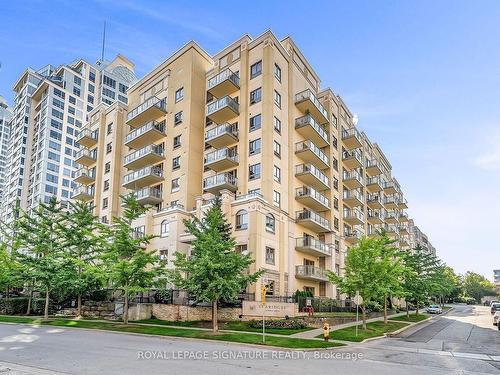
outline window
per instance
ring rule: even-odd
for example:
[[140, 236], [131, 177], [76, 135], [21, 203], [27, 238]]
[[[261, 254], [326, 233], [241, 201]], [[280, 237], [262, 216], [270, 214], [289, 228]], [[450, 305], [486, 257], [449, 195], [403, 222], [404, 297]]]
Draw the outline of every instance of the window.
[[281, 171], [279, 167], [275, 165], [274, 164], [273, 174], [273, 178], [276, 182], [280, 183], [281, 181]]
[[250, 182], [252, 180], [259, 179], [261, 175], [261, 165], [260, 163], [258, 164], [250, 165], [249, 168], [249, 178]]
[[281, 96], [275, 89], [274, 94], [274, 103], [279, 107], [277, 108], [281, 108]]
[[91, 71], [89, 73], [89, 80], [93, 82], [95, 82], [95, 78], [96, 78], [95, 72]]
[[261, 114], [259, 114], [250, 118], [249, 131], [251, 132], [253, 131], [261, 128]]
[[265, 259], [266, 264], [274, 265], [275, 263], [275, 249], [270, 247], [266, 246], [266, 250]]
[[103, 209], [108, 207], [108, 198], [104, 198], [102, 202], [102, 205]]
[[176, 192], [180, 190], [180, 179], [178, 178], [174, 178], [176, 179], [172, 179], [171, 184], [171, 192]]
[[111, 123], [107, 125], [107, 133], [108, 135], [112, 133], [113, 123]]
[[273, 122], [274, 122], [273, 126], [274, 124], [274, 130], [279, 134], [281, 134], [281, 120], [280, 120], [276, 117], [275, 116]]
[[275, 63], [274, 68], [274, 74], [276, 78], [280, 83], [281, 81], [281, 69], [278, 64]]
[[74, 94], [79, 97], [80, 97], [81, 93], [80, 94], [80, 89], [76, 87], [73, 87], [73, 94]]
[[265, 223], [266, 229], [266, 231], [270, 232], [275, 233], [275, 217], [271, 214], [270, 213], [266, 215]]
[[116, 87], [116, 81], [113, 79], [105, 75], [103, 77], [103, 84], [113, 88], [114, 90]]
[[81, 85], [81, 81], [82, 82], [80, 77], [74, 76], [74, 83], [78, 85]]
[[278, 207], [280, 206], [281, 198], [281, 194], [277, 191], [274, 190], [273, 193], [273, 200], [274, 204], [278, 206]]
[[262, 61], [259, 61], [250, 66], [250, 78], [252, 79], [256, 77], [262, 73]]
[[182, 123], [183, 119], [183, 112], [181, 111], [179, 112], [174, 115], [174, 125], [178, 125], [178, 124]]
[[246, 254], [248, 252], [248, 248], [247, 244], [240, 244], [235, 246], [235, 252], [239, 254]]
[[105, 191], [109, 190], [109, 180], [105, 180], [103, 186], [103, 191]]
[[180, 135], [173, 137], [173, 149], [176, 149], [181, 146], [181, 135]]
[[262, 92], [261, 88], [258, 88], [250, 92], [250, 105], [260, 102], [262, 98]]
[[280, 158], [281, 158], [281, 145], [276, 141], [274, 141], [273, 149], [274, 151], [274, 155], [275, 155]]
[[107, 144], [106, 147], [106, 152], [107, 154], [111, 153], [112, 149], [112, 142], [111, 142]]
[[268, 296], [272, 296], [274, 295], [275, 287], [275, 282], [274, 280], [270, 280], [267, 282], [266, 291], [266, 295]]
[[168, 258], [168, 250], [164, 249], [159, 251], [159, 257], [160, 261], [165, 262], [167, 262]]
[[180, 156], [179, 156], [172, 158], [172, 170], [176, 170], [180, 168]]
[[104, 223], [108, 223], [107, 216], [105, 215], [101, 217], [101, 222]]
[[168, 220], [164, 220], [161, 222], [160, 235], [162, 237], [167, 237], [169, 234], [169, 222]]
[[105, 165], [105, 172], [103, 173], [109, 173], [110, 171], [110, 162], [107, 162]]
[[248, 214], [246, 210], [241, 210], [237, 212], [236, 216], [236, 220], [235, 229], [238, 230], [243, 230], [248, 228]]
[[119, 92], [120, 92], [124, 94], [126, 94], [128, 87], [125, 85], [121, 83], [119, 83]]
[[249, 142], [249, 155], [254, 155], [260, 153], [261, 149], [261, 139], [259, 138]]
[[175, 101], [176, 103], [182, 100], [184, 96], [184, 91], [183, 87], [182, 87], [177, 90], [176, 89], [175, 96]]

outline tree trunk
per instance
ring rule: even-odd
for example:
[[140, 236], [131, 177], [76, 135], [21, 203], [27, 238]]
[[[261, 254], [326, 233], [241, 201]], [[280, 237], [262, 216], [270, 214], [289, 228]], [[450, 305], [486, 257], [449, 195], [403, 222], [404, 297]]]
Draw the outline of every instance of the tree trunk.
[[387, 311], [387, 297], [385, 294], [384, 299], [384, 324], [387, 324], [387, 320], [388, 316]]
[[128, 312], [129, 308], [128, 293], [126, 290], [124, 297], [123, 315], [123, 320], [125, 325], [129, 324], [128, 323]]
[[82, 301], [81, 294], [78, 294], [77, 299], [77, 317], [81, 317], [81, 309]]
[[362, 323], [363, 329], [367, 330], [366, 314], [366, 309], [364, 305], [362, 307], [362, 319], [363, 325]]
[[34, 282], [33, 283], [31, 287], [29, 287], [29, 293], [27, 307], [26, 315], [30, 315], [31, 311], [32, 297], [33, 296]]
[[409, 310], [408, 301], [405, 300], [406, 310], [406, 315], [409, 320]]
[[44, 320], [46, 320], [48, 319], [49, 305], [49, 290], [47, 287], [46, 292], [45, 301], [44, 316]]
[[415, 315], [418, 316], [419, 314], [419, 304], [417, 301], [416, 307], [416, 311]]
[[217, 333], [218, 331], [218, 316], [217, 305], [218, 301], [212, 301], [212, 315], [213, 329], [213, 333]]

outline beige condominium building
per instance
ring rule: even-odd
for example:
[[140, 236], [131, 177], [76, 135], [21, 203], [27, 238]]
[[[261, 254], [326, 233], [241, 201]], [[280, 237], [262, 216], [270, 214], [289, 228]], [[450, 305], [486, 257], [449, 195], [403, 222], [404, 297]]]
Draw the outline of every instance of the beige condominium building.
[[175, 251], [189, 253], [192, 236], [185, 231], [183, 220], [202, 215], [215, 195], [222, 195], [224, 211], [233, 228], [238, 251], [249, 252], [256, 261], [252, 268], [265, 270], [264, 276], [247, 291], [253, 293], [265, 282], [271, 295], [291, 295], [297, 290], [310, 290], [316, 296], [340, 297], [337, 290], [328, 280], [326, 271], [341, 272], [346, 251], [363, 235], [370, 235], [382, 227], [403, 247], [408, 246], [408, 218], [405, 212], [407, 205], [400, 187], [391, 174], [391, 165], [379, 147], [356, 129], [352, 114], [342, 99], [330, 89], [321, 89], [319, 77], [290, 37], [279, 40], [269, 31], [252, 40], [247, 34], [212, 57], [194, 42], [188, 43], [127, 90], [129, 104], [100, 105], [93, 110], [79, 140], [84, 149], [82, 157], [76, 160], [81, 166], [74, 181], [79, 184], [72, 198], [93, 202], [102, 221], [109, 222], [122, 210], [120, 195], [134, 191], [140, 203], [152, 206], [151, 210], [135, 223], [137, 232], [159, 235], [150, 245], [171, 267]]

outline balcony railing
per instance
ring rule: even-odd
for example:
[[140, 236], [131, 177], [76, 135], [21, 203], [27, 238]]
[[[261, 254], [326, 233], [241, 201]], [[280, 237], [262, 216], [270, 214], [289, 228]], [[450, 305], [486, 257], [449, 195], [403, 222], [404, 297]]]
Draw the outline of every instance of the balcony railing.
[[312, 130], [309, 134], [305, 133], [302, 135], [306, 136], [310, 136], [317, 143], [323, 147], [329, 144], [329, 136], [328, 132], [324, 128], [324, 127], [315, 121], [313, 117], [309, 114], [301, 117], [295, 120], [295, 129], [297, 130], [310, 128]]
[[345, 181], [352, 180], [357, 181], [358, 183], [362, 185], [363, 183], [363, 178], [359, 172], [355, 170], [353, 170], [349, 172], [344, 171], [343, 176], [344, 183]]
[[131, 163], [149, 154], [155, 154], [158, 156], [162, 157], [164, 156], [164, 152], [163, 148], [157, 145], [149, 145], [141, 149], [131, 153], [125, 156], [124, 161], [124, 165], [130, 164]]
[[328, 198], [311, 187], [305, 186], [296, 189], [296, 197], [300, 198], [303, 197], [309, 197], [315, 200], [321, 204], [323, 206], [328, 209], [330, 208], [330, 202]]
[[134, 172], [132, 172], [124, 176], [124, 185], [126, 185], [138, 180], [149, 176], [154, 177], [163, 178], [163, 171], [160, 167], [156, 166], [149, 166]]
[[296, 268], [295, 273], [296, 271], [296, 277], [309, 278], [319, 280], [327, 281], [328, 279], [327, 275], [326, 270], [321, 268], [310, 265], [297, 265]]
[[229, 91], [233, 92], [240, 87], [240, 80], [238, 75], [233, 72], [228, 68], [227, 68], [222, 71], [213, 77], [208, 80], [207, 86], [207, 90], [211, 92], [214, 91], [218, 91], [213, 93], [216, 97], [219, 91], [223, 92], [228, 90], [214, 90], [217, 86], [221, 86], [225, 83], [228, 83], [230, 85], [228, 87], [232, 86], [233, 90]]
[[326, 110], [316, 97], [311, 90], [307, 89], [295, 95], [295, 102], [298, 107], [301, 103], [305, 103], [309, 102], [313, 105], [310, 107], [306, 105], [304, 108], [307, 111], [316, 115], [317, 119], [323, 123], [328, 122], [328, 114]]
[[138, 202], [142, 204], [156, 204], [161, 202], [162, 200], [162, 193], [160, 189], [158, 188], [149, 187], [145, 187], [145, 188], [139, 190], [134, 193], [135, 196]]
[[361, 202], [365, 201], [364, 200], [363, 194], [358, 190], [344, 190], [343, 193], [343, 199], [346, 200], [357, 200]]
[[215, 189], [219, 187], [223, 188], [226, 187], [231, 190], [235, 191], [237, 187], [237, 178], [233, 175], [229, 173], [221, 173], [216, 175], [208, 177], [204, 179], [203, 184], [204, 189], [209, 191]]
[[139, 137], [152, 130], [155, 130], [161, 133], [165, 134], [165, 121], [158, 122], [154, 121], [150, 121], [150, 122], [143, 126], [134, 130], [125, 136], [125, 144], [127, 144], [131, 142]]
[[296, 153], [302, 153], [300, 152], [311, 151], [327, 168], [329, 165], [329, 159], [327, 155], [317, 146], [312, 142], [308, 140], [296, 143]]
[[354, 150], [350, 151], [344, 151], [342, 154], [342, 160], [347, 164], [349, 168], [357, 168], [362, 166], [363, 164], [363, 157], [362, 153], [358, 150]]
[[362, 211], [357, 209], [344, 209], [343, 214], [344, 220], [349, 221], [364, 222], [364, 215]]
[[207, 107], [207, 116], [213, 121], [217, 123], [221, 123], [230, 119], [238, 115], [239, 113], [239, 106], [238, 102], [229, 96], [225, 96], [208, 104]]
[[160, 99], [156, 96], [152, 96], [146, 100], [138, 106], [128, 112], [127, 117], [127, 122], [129, 123], [140, 116], [142, 114], [153, 108], [157, 109], [162, 112], [166, 112], [166, 103], [165, 99]]
[[309, 173], [319, 180], [325, 187], [329, 188], [330, 186], [329, 178], [313, 165], [311, 164], [301, 164], [296, 166], [295, 171], [296, 175], [300, 175]]
[[[220, 147], [220, 145], [237, 142], [238, 138], [238, 132], [236, 124], [223, 124], [207, 131], [205, 135], [205, 142], [208, 143], [214, 147]], [[225, 141], [224, 138], [228, 138]]]
[[75, 180], [76, 181], [89, 182], [94, 181], [95, 177], [95, 172], [94, 174], [93, 169], [83, 168], [79, 168], [75, 173], [74, 181]]
[[362, 147], [363, 144], [361, 134], [356, 128], [352, 127], [352, 128], [342, 130], [342, 139], [348, 148], [353, 149]]
[[236, 163], [238, 162], [238, 155], [235, 148], [223, 148], [210, 153], [206, 154], [204, 162], [205, 165], [211, 164], [221, 160], [228, 159]]
[[98, 135], [96, 131], [92, 131], [91, 129], [85, 128], [80, 131], [77, 137], [77, 142], [86, 147], [90, 147], [96, 143], [98, 138]]
[[325, 256], [331, 256], [332, 252], [332, 246], [312, 237], [308, 237], [296, 238], [296, 249], [309, 249], [317, 253], [321, 254]]
[[311, 210], [304, 209], [304, 210], [296, 212], [296, 220], [299, 221], [311, 221], [326, 229], [330, 230], [330, 221], [324, 218], [317, 213]]

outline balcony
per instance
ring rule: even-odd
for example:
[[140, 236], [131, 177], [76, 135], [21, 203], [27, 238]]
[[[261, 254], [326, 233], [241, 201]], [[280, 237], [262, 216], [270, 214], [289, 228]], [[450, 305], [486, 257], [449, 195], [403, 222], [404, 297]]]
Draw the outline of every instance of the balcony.
[[295, 154], [302, 159], [305, 163], [310, 163], [316, 166], [320, 169], [324, 169], [329, 168], [329, 158], [322, 150], [309, 140], [296, 143], [295, 148]]
[[362, 139], [361, 135], [357, 129], [355, 127], [345, 130], [342, 131], [342, 140], [345, 146], [350, 150], [361, 148], [363, 145]]
[[227, 68], [222, 71], [208, 80], [207, 87], [207, 91], [215, 97], [219, 98], [225, 95], [229, 95], [239, 90], [240, 86], [240, 81], [238, 75], [233, 72]]
[[95, 176], [93, 170], [85, 168], [80, 168], [75, 172], [75, 176], [74, 181], [77, 183], [85, 185], [89, 185], [95, 182]]
[[229, 191], [235, 192], [237, 189], [237, 178], [233, 175], [229, 173], [221, 173], [219, 174], [205, 178], [203, 182], [203, 187], [204, 191], [209, 192], [215, 194], [224, 189], [231, 190]]
[[358, 171], [354, 170], [351, 170], [353, 171], [343, 173], [343, 184], [350, 190], [359, 188], [363, 186], [363, 179], [361, 175]]
[[323, 126], [316, 122], [312, 116], [308, 114], [299, 118], [295, 119], [295, 128], [299, 134], [300, 134], [305, 138], [310, 140], [319, 147], [325, 147], [330, 144], [328, 132], [324, 128]]
[[348, 230], [344, 232], [344, 238], [345, 242], [349, 244], [349, 245], [353, 245], [357, 243], [362, 237], [363, 236], [362, 232], [361, 232], [357, 230]]
[[384, 222], [384, 212], [381, 210], [368, 210], [368, 220], [367, 218], [368, 223], [375, 225], [376, 224], [383, 224]]
[[368, 192], [373, 193], [379, 192], [383, 190], [383, 181], [378, 177], [371, 177], [366, 180], [366, 190], [367, 188]]
[[159, 141], [166, 136], [165, 128], [165, 121], [158, 122], [152, 121], [141, 127], [134, 130], [126, 135], [125, 140], [125, 145], [133, 149], [139, 149], [145, 147], [145, 146]]
[[366, 161], [366, 172], [370, 177], [377, 176], [383, 173], [382, 165], [381, 164], [378, 160], [374, 159]]
[[327, 276], [326, 270], [321, 268], [310, 265], [297, 265], [295, 272], [296, 272], [295, 276], [296, 278], [320, 282], [329, 280]]
[[383, 202], [383, 201], [380, 195], [370, 194], [367, 197], [367, 204], [369, 208], [374, 209], [379, 209], [384, 207]]
[[360, 168], [363, 166], [363, 158], [362, 153], [358, 150], [354, 150], [350, 151], [343, 151], [342, 154], [342, 160], [347, 169], [351, 169], [349, 170]]
[[408, 225], [400, 225], [399, 228], [399, 233], [401, 236], [405, 236], [411, 234], [409, 233], [409, 229]]
[[325, 211], [330, 209], [330, 202], [328, 198], [314, 189], [308, 186], [304, 186], [296, 189], [295, 199], [299, 202], [305, 205], [310, 208], [320, 212]]
[[312, 237], [307, 237], [297, 238], [296, 241], [295, 250], [304, 253], [311, 255], [320, 257], [321, 256], [332, 256], [332, 246], [325, 243]]
[[399, 236], [399, 229], [397, 225], [388, 225], [386, 228], [386, 233], [389, 238], [393, 239], [397, 239]]
[[410, 246], [410, 242], [408, 236], [406, 235], [402, 236], [401, 235], [399, 243], [401, 248], [406, 248]]
[[405, 223], [409, 221], [408, 214], [405, 212], [400, 212], [399, 215], [399, 222], [401, 223]]
[[90, 148], [97, 144], [98, 138], [97, 132], [96, 131], [92, 131], [89, 129], [82, 129], [79, 133], [77, 138], [76, 141], [81, 145], [85, 147]]
[[364, 215], [362, 211], [358, 209], [344, 209], [343, 212], [343, 216], [344, 222], [348, 223], [350, 225], [360, 225], [364, 223]]
[[238, 132], [236, 124], [223, 124], [207, 131], [205, 135], [205, 143], [206, 143], [215, 148], [218, 149], [238, 142]]
[[77, 153], [75, 157], [75, 160], [78, 164], [83, 165], [88, 167], [92, 165], [96, 162], [96, 152], [97, 150], [95, 149], [91, 151], [87, 149], [80, 149]]
[[384, 183], [384, 192], [389, 195], [397, 193], [397, 189], [396, 185], [394, 181], [389, 181]]
[[165, 115], [167, 112], [166, 100], [157, 98], [156, 96], [152, 96], [146, 100], [141, 104], [135, 108], [128, 112], [126, 121], [128, 125], [132, 127], [136, 127], [140, 125], [157, 119]]
[[406, 199], [402, 198], [401, 198], [398, 204], [398, 208], [403, 209], [407, 209], [408, 207], [408, 203]]
[[330, 182], [327, 176], [324, 174], [317, 168], [313, 165], [309, 164], [300, 164], [295, 167], [295, 175], [299, 180], [308, 185], [311, 186], [320, 191], [330, 189]]
[[306, 209], [296, 212], [296, 222], [301, 225], [312, 230], [313, 231], [318, 233], [331, 231], [330, 221], [324, 218], [314, 211]]
[[163, 199], [162, 198], [162, 194], [160, 189], [158, 188], [146, 187], [144, 188], [139, 190], [134, 193], [135, 196], [139, 204], [144, 205], [155, 205], [161, 203]]
[[364, 199], [363, 198], [363, 194], [358, 190], [344, 190], [343, 193], [343, 203], [351, 208], [356, 208], [354, 207], [362, 206], [363, 204]]
[[399, 200], [398, 200], [397, 196], [393, 195], [391, 196], [386, 196], [384, 202], [385, 208], [388, 209], [397, 209]]
[[385, 222], [389, 224], [395, 224], [399, 223], [399, 215], [397, 211], [387, 211], [385, 218]]
[[159, 146], [155, 145], [150, 145], [129, 154], [124, 158], [124, 166], [128, 169], [136, 170], [147, 166], [155, 164], [165, 159], [164, 152], [163, 148]]
[[232, 168], [236, 167], [238, 164], [238, 156], [235, 148], [223, 148], [210, 153], [206, 154], [204, 161], [204, 166], [218, 172]]
[[85, 202], [91, 201], [93, 199], [94, 195], [94, 189], [93, 187], [83, 186], [81, 185], [76, 187], [73, 191], [72, 195], [72, 199], [79, 200]]
[[306, 114], [310, 114], [321, 124], [328, 123], [328, 114], [323, 106], [312, 92], [311, 90], [307, 89], [295, 95], [295, 103], [297, 107], [301, 111]]
[[180, 234], [179, 238], [179, 242], [189, 244], [193, 242], [196, 238], [194, 235], [187, 231], [184, 231], [186, 232]]
[[207, 105], [207, 117], [211, 120], [218, 124], [226, 122], [238, 116], [239, 114], [239, 105], [232, 97], [226, 96], [222, 98], [212, 102]]
[[134, 190], [159, 183], [164, 180], [163, 175], [163, 171], [160, 167], [156, 166], [150, 166], [128, 174], [124, 176], [123, 187]]

